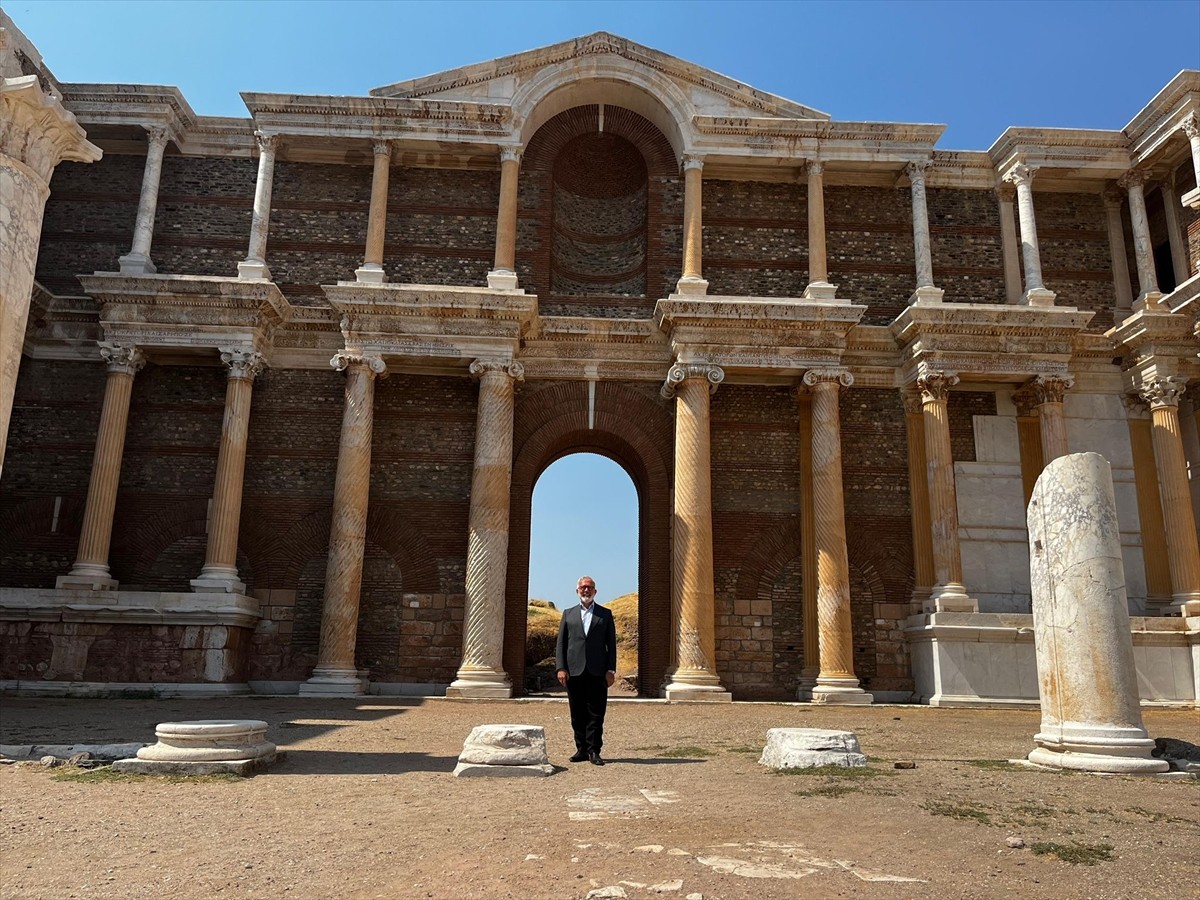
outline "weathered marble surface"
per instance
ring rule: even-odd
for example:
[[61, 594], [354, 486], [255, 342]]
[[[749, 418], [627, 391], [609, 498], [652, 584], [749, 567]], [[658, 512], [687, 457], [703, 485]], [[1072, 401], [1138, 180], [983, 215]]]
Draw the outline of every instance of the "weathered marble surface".
[[553, 773], [553, 766], [549, 764], [544, 728], [538, 726], [511, 724], [489, 724], [475, 727], [468, 736], [454, 772], [455, 776], [544, 776]]
[[758, 764], [774, 769], [809, 768], [830, 765], [849, 767], [862, 767], [867, 765], [867, 757], [861, 753], [857, 737], [853, 732], [824, 729], [790, 728], [774, 728], [768, 730], [766, 744]]
[[156, 727], [157, 743], [137, 750], [138, 760], [173, 762], [207, 762], [255, 759], [273, 756], [278, 748], [266, 739], [267, 722], [259, 720], [197, 720], [193, 721], [159, 723]]

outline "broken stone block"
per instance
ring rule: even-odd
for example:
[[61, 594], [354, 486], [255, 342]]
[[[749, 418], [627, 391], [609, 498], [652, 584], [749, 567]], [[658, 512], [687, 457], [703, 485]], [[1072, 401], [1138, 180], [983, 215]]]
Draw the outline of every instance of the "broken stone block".
[[521, 725], [482, 725], [474, 728], [466, 740], [454, 774], [458, 776], [488, 776], [550, 775], [553, 770], [548, 760], [544, 730], [541, 726]]
[[807, 768], [823, 766], [864, 767], [867, 763], [866, 755], [861, 753], [857, 737], [853, 732], [823, 729], [785, 728], [768, 729], [767, 743], [759, 760], [760, 764], [774, 769]]

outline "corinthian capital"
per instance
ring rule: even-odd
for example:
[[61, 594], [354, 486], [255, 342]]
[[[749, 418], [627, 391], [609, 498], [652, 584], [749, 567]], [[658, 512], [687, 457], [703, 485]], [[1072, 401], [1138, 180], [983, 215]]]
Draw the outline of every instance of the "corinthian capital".
[[933, 163], [928, 160], [910, 162], [906, 165], [905, 170], [912, 184], [917, 185], [917, 184], [924, 185], [927, 172]]
[[267, 134], [261, 131], [254, 131], [254, 138], [260, 154], [271, 153], [275, 153], [278, 148], [280, 141], [279, 136], [274, 134]]
[[1000, 201], [1006, 203], [1013, 203], [1015, 196], [1015, 187], [1011, 182], [1005, 181], [1001, 181], [994, 189], [997, 196]]
[[824, 171], [824, 165], [822, 161], [815, 159], [807, 161], [806, 168], [807, 174], [811, 177], [820, 177]]
[[375, 353], [358, 353], [342, 350], [338, 350], [330, 360], [331, 366], [337, 371], [341, 372], [352, 366], [364, 366], [375, 375], [383, 375], [386, 371], [386, 364], [380, 355]]
[[922, 410], [921, 396], [916, 390], [910, 387], [899, 389], [900, 398], [906, 414], [920, 414]]
[[1023, 163], [1016, 163], [1004, 177], [1003, 181], [1008, 181], [1019, 187], [1030, 187], [1037, 168]]
[[507, 377], [517, 382], [522, 382], [524, 378], [524, 367], [520, 362], [511, 360], [479, 358], [473, 361], [468, 368], [472, 377], [478, 380], [490, 375], [499, 375]]
[[688, 364], [676, 363], [669, 369], [661, 394], [664, 398], [669, 399], [673, 398], [679, 385], [690, 379], [706, 379], [709, 384], [710, 393], [715, 393], [718, 386], [723, 382], [725, 375], [724, 370], [717, 366], [705, 363], [694, 363]]
[[146, 362], [145, 356], [136, 346], [110, 342], [98, 342], [100, 354], [107, 364], [107, 371], [135, 376], [144, 366]]
[[387, 157], [390, 161], [393, 151], [393, 145], [391, 141], [385, 140], [376, 140], [373, 144], [373, 152], [375, 156], [382, 156]]
[[1114, 209], [1119, 211], [1125, 199], [1124, 194], [1118, 187], [1111, 185], [1102, 192], [1103, 201], [1107, 209]]
[[1186, 389], [1186, 378], [1176, 376], [1155, 378], [1144, 382], [1138, 387], [1138, 392], [1142, 399], [1147, 402], [1152, 410], [1178, 406], [1180, 400]]
[[222, 363], [228, 367], [229, 371], [228, 379], [252, 380], [260, 374], [265, 365], [265, 358], [261, 352], [233, 347], [220, 348], [220, 358]]
[[700, 156], [692, 154], [684, 154], [681, 159], [680, 168], [683, 173], [690, 169], [702, 170], [704, 165], [704, 159]]
[[802, 378], [802, 384], [811, 389], [820, 384], [834, 383], [838, 388], [849, 388], [854, 382], [853, 376], [849, 370], [841, 367], [829, 367], [825, 368], [815, 368], [807, 370]]
[[1193, 139], [1200, 135], [1200, 118], [1193, 112], [1183, 119], [1180, 126], [1189, 139]]
[[1074, 386], [1074, 378], [1070, 376], [1044, 375], [1039, 375], [1030, 382], [1029, 389], [1036, 401], [1037, 405], [1048, 403], [1062, 403], [1065, 397], [1065, 393]]
[[916, 380], [916, 386], [922, 397], [924, 403], [947, 400], [950, 389], [960, 381], [959, 376], [954, 372], [934, 371], [921, 374]]
[[509, 146], [500, 148], [500, 156], [501, 162], [521, 162], [523, 152], [521, 147], [513, 147]]
[[1146, 178], [1144, 171], [1135, 168], [1129, 170], [1122, 175], [1118, 181], [1119, 186], [1126, 190], [1135, 186], [1140, 187], [1144, 185]]
[[162, 151], [170, 141], [170, 134], [167, 128], [162, 127], [147, 128], [147, 142], [150, 147], [156, 147]]

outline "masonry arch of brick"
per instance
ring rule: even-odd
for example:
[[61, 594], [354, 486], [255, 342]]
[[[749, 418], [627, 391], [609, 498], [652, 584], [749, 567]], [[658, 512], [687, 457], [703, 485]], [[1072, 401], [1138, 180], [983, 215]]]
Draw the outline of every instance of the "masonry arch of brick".
[[83, 499], [66, 494], [58, 504], [57, 522], [55, 516], [56, 497], [47, 495], [22, 502], [0, 513], [0, 563], [5, 569], [5, 585], [16, 587], [52, 587], [55, 575], [66, 574], [73, 563], [77, 552], [84, 507]]
[[588, 382], [541, 382], [520, 391], [514, 419], [514, 459], [511, 495], [503, 664], [518, 694], [524, 685], [532, 492], [538, 478], [554, 461], [576, 452], [593, 452], [613, 460], [630, 475], [638, 496], [639, 548], [639, 691], [644, 695], [657, 695], [663, 685], [670, 656], [671, 629], [670, 606], [670, 556], [673, 420], [669, 406], [656, 395], [656, 386], [600, 382], [596, 384], [593, 422], [589, 428]]

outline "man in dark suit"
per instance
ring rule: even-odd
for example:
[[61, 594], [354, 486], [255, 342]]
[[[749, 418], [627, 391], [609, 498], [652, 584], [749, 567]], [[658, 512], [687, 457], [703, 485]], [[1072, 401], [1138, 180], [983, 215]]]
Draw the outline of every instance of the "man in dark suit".
[[576, 583], [580, 604], [565, 611], [562, 616], [556, 647], [556, 664], [558, 681], [567, 688], [576, 752], [569, 760], [577, 763], [588, 759], [595, 766], [605, 765], [601, 754], [608, 688], [614, 683], [616, 671], [616, 630], [612, 612], [595, 603], [596, 586], [592, 577], [584, 576]]

